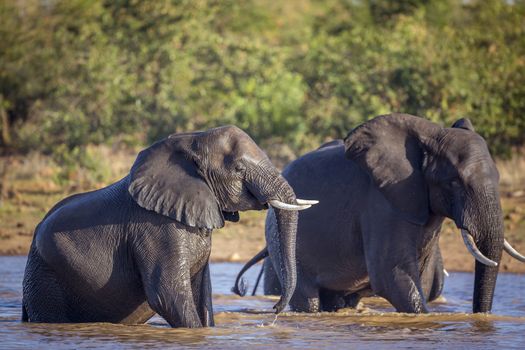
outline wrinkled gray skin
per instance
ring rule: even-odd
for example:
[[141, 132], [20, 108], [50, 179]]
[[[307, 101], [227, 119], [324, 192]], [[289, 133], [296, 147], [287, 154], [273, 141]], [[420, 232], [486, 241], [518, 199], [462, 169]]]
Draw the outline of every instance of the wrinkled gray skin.
[[[499, 264], [504, 240], [504, 229], [498, 188], [499, 174], [483, 139], [475, 133], [470, 122], [465, 119], [457, 121], [452, 128], [443, 128], [422, 118], [400, 114], [393, 114], [374, 118], [351, 131], [344, 142], [335, 141], [301, 157], [292, 163], [283, 171], [283, 175], [301, 198], [317, 198], [321, 203], [299, 215], [297, 242], [297, 287], [290, 303], [291, 308], [296, 311], [315, 312], [325, 308], [321, 304], [323, 295], [349, 296], [375, 294], [385, 298], [400, 312], [418, 313], [427, 312], [427, 300], [432, 299], [432, 288], [425, 287], [421, 281], [430, 281], [426, 274], [437, 276], [440, 269], [432, 268], [427, 264], [433, 261], [441, 227], [445, 217], [451, 218], [457, 227], [469, 231], [482, 254]], [[473, 312], [490, 312], [499, 267], [486, 266], [476, 260], [473, 305]], [[267, 234], [275, 229], [274, 214], [270, 211], [267, 216], [266, 227]]]
[[[236, 127], [228, 126], [195, 133], [175, 134], [156, 143], [139, 154], [128, 176], [103, 189], [71, 196], [55, 205], [36, 228], [27, 263], [23, 284], [23, 321], [38, 322], [107, 322], [132, 324], [145, 322], [157, 312], [173, 327], [197, 327], [213, 325], [209, 260], [212, 230], [224, 226], [224, 220], [238, 221], [238, 211], [265, 209], [268, 201], [275, 199], [288, 203], [295, 203], [295, 193], [269, 160], [248, 135]], [[279, 313], [287, 304], [294, 290], [296, 281], [295, 246], [297, 212], [276, 210], [278, 228], [274, 238], [266, 243], [272, 248], [280, 279], [284, 281], [285, 291], [276, 308]]]

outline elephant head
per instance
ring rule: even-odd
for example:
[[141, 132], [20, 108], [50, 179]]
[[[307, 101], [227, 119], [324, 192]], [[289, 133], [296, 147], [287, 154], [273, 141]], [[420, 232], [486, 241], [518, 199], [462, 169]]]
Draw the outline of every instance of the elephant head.
[[297, 210], [308, 208], [310, 204], [297, 200], [292, 189], [264, 153], [248, 135], [235, 126], [225, 126], [202, 132], [175, 134], [154, 144], [139, 154], [131, 170], [128, 190], [134, 200], [143, 208], [154, 211], [189, 226], [209, 231], [213, 229], [223, 227], [225, 220], [239, 221], [238, 211], [263, 209], [270, 205], [277, 209], [280, 224], [279, 237], [267, 244], [272, 246], [274, 251], [281, 254], [280, 260], [283, 264], [280, 273], [286, 286], [285, 292], [276, 307], [278, 313], [285, 307], [294, 291], [296, 283], [295, 256], [295, 244], [297, 225]]
[[[524, 257], [517, 253], [504, 238], [504, 226], [499, 194], [499, 174], [484, 139], [475, 132], [469, 120], [463, 119], [459, 120], [450, 128], [445, 128], [419, 117], [402, 114], [392, 114], [375, 118], [352, 130], [345, 140], [346, 156], [361, 166], [370, 176], [375, 185], [388, 201], [393, 212], [399, 217], [416, 225], [423, 226], [428, 225], [432, 217], [449, 217], [461, 231], [465, 243], [469, 251], [476, 258], [473, 312], [490, 312], [501, 255], [503, 248], [514, 257], [524, 261]], [[422, 237], [422, 241], [431, 239]]]

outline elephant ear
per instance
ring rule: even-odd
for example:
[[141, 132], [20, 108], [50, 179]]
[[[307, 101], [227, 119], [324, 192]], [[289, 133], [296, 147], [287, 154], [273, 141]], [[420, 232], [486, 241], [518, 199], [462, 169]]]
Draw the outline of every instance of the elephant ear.
[[462, 118], [458, 120], [452, 125], [452, 128], [459, 128], [475, 132], [475, 130], [471, 122], [468, 118]]
[[427, 187], [423, 170], [426, 151], [424, 144], [429, 135], [441, 127], [421, 118], [404, 114], [392, 114], [374, 118], [351, 131], [345, 139], [346, 157], [354, 161], [369, 174], [374, 184], [385, 197], [394, 211], [407, 221], [419, 225], [425, 224], [429, 216], [429, 204]]
[[172, 136], [159, 142], [140, 152], [130, 172], [130, 183], [128, 189], [132, 197], [140, 206], [176, 220], [188, 226], [209, 229], [224, 227], [224, 219], [216, 198], [204, 179], [200, 174], [196, 161], [196, 157], [192, 150], [192, 141], [195, 136], [190, 134]]

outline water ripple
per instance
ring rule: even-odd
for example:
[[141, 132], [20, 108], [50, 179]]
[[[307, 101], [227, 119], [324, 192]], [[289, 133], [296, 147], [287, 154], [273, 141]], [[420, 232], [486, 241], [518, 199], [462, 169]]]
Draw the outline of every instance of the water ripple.
[[[26, 324], [20, 322], [21, 288], [25, 257], [0, 257], [0, 348], [10, 349], [51, 347], [55, 349], [88, 348], [104, 349], [135, 348], [139, 349], [150, 348], [244, 348], [256, 345], [267, 348], [331, 348], [354, 347], [362, 349], [405, 348], [505, 348], [522, 348], [525, 334], [525, 297], [521, 294], [525, 286], [525, 275], [499, 274], [493, 310], [494, 314], [470, 314], [473, 276], [467, 273], [452, 273], [446, 280], [444, 294], [446, 298], [430, 305], [432, 313], [423, 315], [412, 315], [395, 313], [390, 305], [380, 298], [367, 298], [358, 310], [347, 309], [334, 313], [307, 314], [286, 312], [276, 318], [271, 309], [277, 298], [260, 296], [242, 298], [232, 295], [230, 288], [241, 265], [228, 263], [212, 264], [211, 270], [214, 294], [214, 308], [217, 327], [204, 329], [171, 329], [162, 318], [155, 316], [147, 324], [134, 326], [103, 323], [79, 324]], [[254, 282], [258, 270], [253, 268], [246, 277]]]

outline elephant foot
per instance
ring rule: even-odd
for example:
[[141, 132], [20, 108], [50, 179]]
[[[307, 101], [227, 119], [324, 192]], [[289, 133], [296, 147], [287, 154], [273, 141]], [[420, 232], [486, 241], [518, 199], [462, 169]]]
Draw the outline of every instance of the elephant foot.
[[358, 293], [353, 293], [344, 297], [345, 307], [350, 308], [357, 308], [362, 297], [362, 295]]
[[292, 311], [296, 312], [300, 312], [315, 313], [320, 311], [320, 302], [319, 291], [314, 288], [300, 288], [302, 289], [297, 288], [290, 302], [290, 307]]
[[321, 311], [330, 312], [334, 312], [340, 309], [345, 308], [345, 301], [344, 292], [330, 291], [331, 290], [321, 289], [319, 295], [320, 293], [320, 307]]
[[338, 292], [327, 290], [320, 290], [320, 307], [321, 311], [330, 312], [335, 312], [340, 309], [347, 308], [351, 308], [355, 309], [357, 308], [362, 297], [367, 295], [367, 293], [356, 292], [345, 295], [345, 292]]

